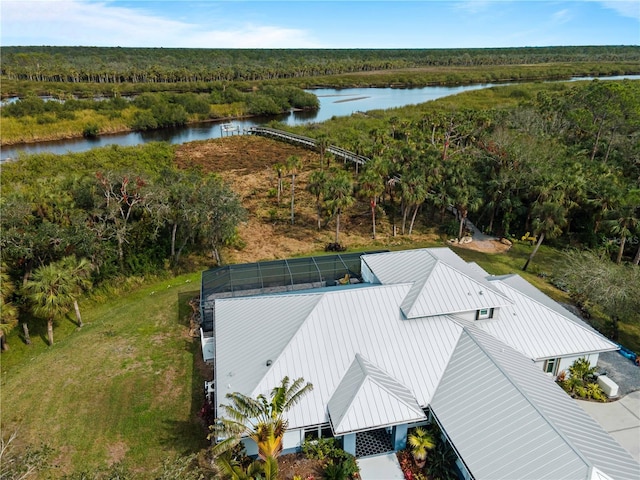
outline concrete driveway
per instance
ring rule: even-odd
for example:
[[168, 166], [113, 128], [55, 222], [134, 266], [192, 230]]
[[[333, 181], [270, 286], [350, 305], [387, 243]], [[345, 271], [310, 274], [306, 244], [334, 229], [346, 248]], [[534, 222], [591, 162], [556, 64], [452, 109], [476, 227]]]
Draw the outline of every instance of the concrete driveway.
[[578, 404], [591, 416], [634, 457], [636, 461], [640, 462], [640, 391], [635, 391], [614, 402], [602, 403], [582, 401], [578, 400]]

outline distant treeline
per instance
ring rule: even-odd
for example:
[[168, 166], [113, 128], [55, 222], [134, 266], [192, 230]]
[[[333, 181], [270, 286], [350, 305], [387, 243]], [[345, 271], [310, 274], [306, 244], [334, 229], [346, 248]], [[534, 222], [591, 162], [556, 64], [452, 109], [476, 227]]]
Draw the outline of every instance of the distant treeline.
[[309, 77], [382, 70], [428, 67], [451, 67], [525, 65], [576, 62], [640, 62], [640, 46], [595, 46], [470, 49], [185, 49], [97, 47], [28, 47], [10, 46], [3, 48], [1, 72], [5, 79], [42, 82], [95, 83], [117, 84], [122, 83], [159, 83], [227, 81], [234, 82]]

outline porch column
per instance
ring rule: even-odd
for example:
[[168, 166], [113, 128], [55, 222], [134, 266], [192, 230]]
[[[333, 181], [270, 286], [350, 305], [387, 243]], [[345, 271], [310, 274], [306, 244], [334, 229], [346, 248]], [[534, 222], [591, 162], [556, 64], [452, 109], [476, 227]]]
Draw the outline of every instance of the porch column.
[[348, 434], [343, 436], [343, 450], [355, 456], [356, 450], [356, 435], [357, 434], [353, 433], [352, 434]]
[[393, 444], [396, 451], [402, 450], [406, 448], [407, 436], [408, 427], [407, 423], [402, 425], [397, 425], [393, 427]]

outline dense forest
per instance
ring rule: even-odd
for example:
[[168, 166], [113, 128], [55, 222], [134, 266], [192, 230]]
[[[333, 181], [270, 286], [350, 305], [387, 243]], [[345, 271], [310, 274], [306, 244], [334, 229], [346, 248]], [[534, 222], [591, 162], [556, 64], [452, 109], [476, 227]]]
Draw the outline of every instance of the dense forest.
[[270, 80], [280, 78], [310, 77], [346, 73], [425, 67], [524, 65], [583, 62], [640, 62], [640, 46], [585, 46], [581, 47], [545, 47], [482, 49], [327, 49], [323, 50], [305, 49], [180, 49], [146, 48], [68, 47], [3, 47], [2, 75], [9, 79], [44, 82], [137, 83], [156, 83]]

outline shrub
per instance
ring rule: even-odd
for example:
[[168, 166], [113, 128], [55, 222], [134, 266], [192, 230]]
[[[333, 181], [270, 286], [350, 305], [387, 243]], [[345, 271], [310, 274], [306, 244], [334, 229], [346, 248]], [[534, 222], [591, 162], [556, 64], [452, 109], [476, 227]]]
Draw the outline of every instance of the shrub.
[[88, 138], [93, 138], [98, 136], [99, 132], [99, 128], [97, 124], [95, 123], [91, 123], [86, 125], [85, 125], [83, 129], [83, 137]]

